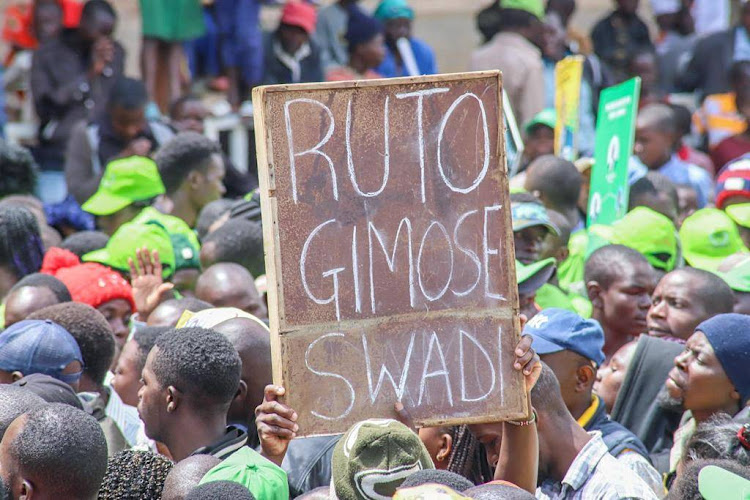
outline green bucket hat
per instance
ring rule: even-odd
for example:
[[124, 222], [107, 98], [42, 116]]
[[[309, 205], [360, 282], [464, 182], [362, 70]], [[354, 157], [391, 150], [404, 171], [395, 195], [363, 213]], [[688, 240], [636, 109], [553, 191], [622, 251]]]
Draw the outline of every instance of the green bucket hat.
[[536, 114], [531, 120], [524, 125], [524, 131], [528, 134], [530, 130], [534, 127], [538, 125], [542, 125], [550, 128], [555, 130], [557, 119], [557, 115], [555, 109], [545, 109]]
[[170, 237], [167, 231], [160, 223], [153, 222], [137, 223], [132, 222], [124, 224], [111, 236], [105, 248], [85, 254], [82, 259], [85, 262], [97, 262], [121, 272], [127, 273], [130, 269], [128, 263], [129, 258], [135, 259], [137, 249], [145, 247], [151, 251], [157, 250], [163, 267], [163, 275], [165, 279], [171, 276], [175, 270], [175, 257]]
[[147, 157], [132, 156], [127, 158], [115, 160], [107, 165], [98, 189], [82, 206], [83, 210], [96, 216], [104, 216], [113, 214], [125, 208], [135, 202], [149, 200], [166, 192], [158, 171], [156, 163]]
[[525, 11], [535, 16], [541, 20], [544, 18], [545, 12], [542, 0], [500, 0], [500, 7], [508, 9], [516, 9]]
[[696, 212], [684, 220], [679, 232], [684, 259], [693, 267], [704, 270], [713, 271], [717, 270], [722, 261], [727, 257], [735, 253], [748, 251], [743, 243], [736, 225], [728, 215], [719, 209], [711, 208], [704, 208]]
[[166, 229], [170, 237], [175, 257], [175, 270], [188, 269], [200, 269], [200, 244], [194, 231], [180, 218], [165, 214], [152, 207], [146, 207], [134, 218], [132, 222], [144, 224], [150, 222], [156, 222]]
[[712, 465], [708, 465], [701, 469], [698, 476], [698, 485], [701, 496], [707, 500], [750, 500], [750, 481], [738, 475], [728, 471], [720, 467]]
[[750, 228], [750, 203], [743, 203], [741, 204], [731, 205], [726, 207], [724, 210], [735, 223], [739, 226], [746, 228]]
[[528, 295], [534, 292], [543, 286], [549, 280], [556, 270], [556, 260], [553, 258], [547, 258], [531, 264], [525, 265], [516, 259], [516, 274], [519, 294]]
[[621, 244], [634, 249], [641, 253], [649, 262], [655, 268], [669, 272], [674, 269], [677, 256], [677, 243], [676, 229], [673, 223], [669, 218], [646, 207], [637, 207], [610, 226], [594, 225], [589, 228], [590, 233], [603, 239], [612, 244]]
[[332, 487], [338, 500], [379, 500], [383, 498], [391, 498], [404, 480], [413, 473], [420, 470], [434, 468], [431, 458], [418, 435], [399, 422], [389, 419], [370, 419], [355, 424], [343, 435], [334, 448], [332, 459]]
[[247, 446], [243, 446], [206, 473], [201, 480], [199, 484], [218, 481], [229, 481], [238, 483], [247, 488], [256, 499], [279, 500], [289, 500], [289, 489], [287, 475], [282, 469], [263, 457], [257, 452]]

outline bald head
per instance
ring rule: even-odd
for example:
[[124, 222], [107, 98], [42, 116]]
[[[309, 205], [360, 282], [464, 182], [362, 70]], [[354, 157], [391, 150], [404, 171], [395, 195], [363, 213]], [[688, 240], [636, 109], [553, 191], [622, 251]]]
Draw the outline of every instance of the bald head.
[[256, 406], [262, 402], [265, 385], [272, 383], [270, 335], [269, 330], [257, 322], [247, 318], [233, 318], [217, 325], [213, 329], [222, 334], [229, 340], [238, 352], [242, 361], [242, 369], [241, 378], [247, 388], [247, 395], [245, 399], [235, 398], [228, 413], [228, 423], [234, 422], [246, 425], [250, 420]]
[[194, 298], [188, 297], [180, 299], [173, 299], [167, 300], [158, 305], [148, 317], [147, 322], [147, 326], [160, 326], [175, 327], [183, 313], [187, 310], [192, 312], [196, 312], [214, 307], [210, 303]]
[[255, 285], [253, 276], [241, 265], [233, 263], [221, 263], [215, 264], [204, 271], [199, 278], [195, 288], [196, 297], [212, 304], [217, 307], [235, 307], [263, 319], [267, 318], [268, 314], [266, 307]]
[[188, 457], [176, 464], [169, 473], [164, 484], [161, 500], [182, 500], [195, 488], [206, 473], [221, 462], [219, 459], [210, 455], [201, 454]]
[[637, 118], [637, 128], [657, 130], [671, 134], [678, 135], [677, 121], [674, 110], [670, 106], [663, 104], [650, 104], [639, 110]]
[[524, 188], [539, 198], [549, 208], [565, 213], [576, 208], [583, 180], [581, 174], [572, 162], [563, 159], [552, 155], [546, 155], [536, 159], [528, 166]]
[[54, 293], [50, 288], [34, 286], [27, 286], [11, 291], [6, 300], [5, 315], [5, 326], [6, 328], [25, 319], [34, 312], [43, 308], [61, 303]]

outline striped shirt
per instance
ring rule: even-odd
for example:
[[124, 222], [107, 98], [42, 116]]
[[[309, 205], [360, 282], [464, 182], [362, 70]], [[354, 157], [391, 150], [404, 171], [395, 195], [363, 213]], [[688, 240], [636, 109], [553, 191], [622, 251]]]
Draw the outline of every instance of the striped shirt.
[[619, 500], [623, 499], [654, 500], [658, 498], [647, 484], [629, 468], [610, 455], [600, 433], [595, 431], [591, 433], [592, 438], [579, 453], [569, 468], [562, 482], [547, 480], [537, 489], [536, 498], [547, 500]]

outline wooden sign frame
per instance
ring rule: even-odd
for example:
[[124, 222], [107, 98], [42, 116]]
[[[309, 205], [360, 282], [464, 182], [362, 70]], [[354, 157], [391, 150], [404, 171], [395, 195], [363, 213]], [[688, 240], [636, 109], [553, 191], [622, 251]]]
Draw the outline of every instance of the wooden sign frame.
[[[322, 435], [342, 432], [355, 422], [350, 419], [335, 422], [303, 418], [308, 408], [298, 407], [304, 398], [294, 386], [287, 386], [290, 376], [289, 365], [303, 363], [283, 339], [292, 339], [305, 335], [358, 328], [363, 331], [390, 325], [397, 329], [400, 321], [425, 320], [423, 322], [465, 319], [494, 328], [497, 321], [504, 322], [505, 330], [498, 328], [498, 357], [497, 374], [503, 397], [500, 401], [489, 401], [480, 415], [464, 414], [448, 417], [418, 415], [414, 422], [420, 426], [453, 425], [528, 418], [530, 411], [522, 376], [511, 368], [512, 349], [520, 338], [520, 331], [512, 229], [510, 223], [508, 181], [505, 163], [502, 78], [499, 71], [478, 72], [380, 80], [266, 86], [253, 89], [253, 101], [265, 253], [274, 383], [287, 387], [287, 396], [283, 399], [300, 413], [300, 435]], [[309, 321], [291, 325], [287, 319], [279, 222], [279, 204], [273, 146], [273, 129], [269, 126], [268, 103], [274, 96], [320, 91], [362, 91], [406, 85], [444, 84], [470, 82], [487, 78], [497, 83], [497, 130], [489, 129], [495, 137], [496, 149], [493, 154], [498, 163], [491, 165], [491, 175], [506, 194], [500, 242], [503, 253], [500, 273], [507, 279], [502, 285], [506, 303], [505, 309], [452, 309], [402, 314], [395, 318], [379, 316], [361, 319]], [[392, 416], [382, 406], [373, 413], [362, 418]], [[433, 347], [430, 339], [430, 353]], [[429, 355], [425, 364], [429, 364]]]

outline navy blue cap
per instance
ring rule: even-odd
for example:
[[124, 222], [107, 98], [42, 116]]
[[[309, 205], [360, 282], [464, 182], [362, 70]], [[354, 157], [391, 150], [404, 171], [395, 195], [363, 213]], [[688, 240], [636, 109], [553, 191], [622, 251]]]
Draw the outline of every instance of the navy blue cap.
[[742, 407], [750, 398], [750, 371], [747, 366], [750, 355], [750, 316], [741, 314], [730, 313], [717, 315], [701, 323], [696, 327], [695, 331], [702, 331], [711, 345], [725, 373], [742, 398]]
[[14, 324], [0, 334], [0, 370], [11, 372], [19, 371], [25, 376], [35, 373], [40, 373], [51, 376], [66, 383], [74, 383], [80, 379], [82, 371], [71, 374], [62, 373], [69, 364], [74, 361], [79, 361], [83, 368], [83, 361], [79, 346], [70, 333], [61, 326], [49, 320], [25, 320]]
[[604, 333], [599, 323], [595, 320], [586, 320], [575, 313], [567, 310], [556, 308], [549, 308], [540, 312], [527, 322], [522, 332], [533, 337], [533, 349], [540, 355], [570, 350], [600, 365], [604, 362], [605, 356], [602, 350], [604, 343]]

